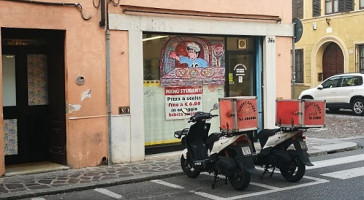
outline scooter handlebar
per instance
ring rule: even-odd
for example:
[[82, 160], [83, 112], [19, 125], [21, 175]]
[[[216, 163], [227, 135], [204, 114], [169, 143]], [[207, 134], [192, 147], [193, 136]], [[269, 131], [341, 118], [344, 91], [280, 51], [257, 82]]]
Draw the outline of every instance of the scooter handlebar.
[[188, 123], [193, 122], [197, 122], [195, 121], [210, 119], [214, 117], [216, 117], [219, 115], [213, 115], [209, 113], [206, 113], [201, 112], [197, 113], [189, 119]]

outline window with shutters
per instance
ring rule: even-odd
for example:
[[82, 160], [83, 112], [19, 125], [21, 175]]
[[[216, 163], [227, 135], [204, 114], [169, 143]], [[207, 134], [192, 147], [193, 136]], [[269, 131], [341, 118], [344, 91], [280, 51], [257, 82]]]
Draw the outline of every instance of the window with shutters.
[[296, 18], [301, 19], [303, 18], [303, 0], [292, 0], [292, 18]]
[[358, 59], [359, 63], [358, 61], [359, 65], [359, 72], [364, 73], [364, 45], [359, 45], [358, 47], [358, 51], [359, 55], [358, 58], [359, 60]]
[[313, 12], [313, 17], [316, 17], [321, 16], [321, 5], [320, 0], [313, 0], [313, 10], [312, 14]]
[[326, 14], [330, 14], [342, 12], [346, 12], [353, 11], [353, 0], [325, 0], [325, 12]]
[[295, 50], [295, 82], [298, 83], [305, 83], [303, 82], [304, 72], [304, 64], [303, 53], [303, 49], [299, 49]]

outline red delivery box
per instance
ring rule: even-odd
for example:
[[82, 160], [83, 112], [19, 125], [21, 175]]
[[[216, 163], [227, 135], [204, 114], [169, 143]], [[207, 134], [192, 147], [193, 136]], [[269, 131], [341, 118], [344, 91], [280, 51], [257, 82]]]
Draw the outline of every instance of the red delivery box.
[[257, 130], [258, 126], [258, 121], [257, 98], [254, 96], [236, 96], [238, 97], [233, 97], [219, 98], [219, 108], [220, 126], [222, 131], [230, 133], [244, 131]]
[[325, 127], [325, 114], [326, 102], [324, 101], [313, 100], [305, 99], [299, 100], [276, 100], [276, 125], [280, 127], [291, 128], [318, 128]]

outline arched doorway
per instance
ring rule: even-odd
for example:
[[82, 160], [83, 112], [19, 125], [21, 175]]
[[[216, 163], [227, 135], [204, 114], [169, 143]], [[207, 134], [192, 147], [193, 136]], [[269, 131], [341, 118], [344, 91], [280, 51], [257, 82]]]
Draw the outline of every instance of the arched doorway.
[[322, 65], [323, 69], [323, 79], [325, 79], [333, 75], [343, 73], [344, 71], [344, 60], [343, 53], [341, 49], [337, 44], [332, 42], [326, 48], [323, 55], [323, 61]]

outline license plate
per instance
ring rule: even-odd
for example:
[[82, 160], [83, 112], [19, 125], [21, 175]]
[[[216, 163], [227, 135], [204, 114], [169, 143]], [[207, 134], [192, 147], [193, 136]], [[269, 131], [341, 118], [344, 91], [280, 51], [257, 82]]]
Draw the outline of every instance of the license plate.
[[305, 141], [300, 141], [300, 145], [302, 150], [307, 150], [307, 148], [308, 150], [307, 145]]
[[244, 146], [246, 147], [242, 147], [243, 156], [244, 155], [251, 155], [251, 151], [249, 146]]

